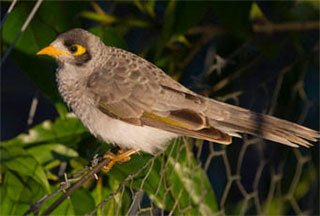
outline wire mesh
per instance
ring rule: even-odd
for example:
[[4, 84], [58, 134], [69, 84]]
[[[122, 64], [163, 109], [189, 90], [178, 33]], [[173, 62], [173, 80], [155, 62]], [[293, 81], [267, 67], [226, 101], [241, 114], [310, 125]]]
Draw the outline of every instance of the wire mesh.
[[[242, 140], [238, 145], [240, 147], [237, 153], [233, 153], [236, 144], [226, 147], [217, 144], [183, 138], [175, 140], [165, 152], [157, 154], [147, 160], [144, 165], [135, 172], [129, 175], [98, 202], [95, 208], [87, 215], [102, 214], [107, 214], [108, 209], [112, 208], [116, 215], [172, 215], [177, 213], [182, 214], [194, 214], [209, 215], [210, 211], [205, 203], [206, 195], [214, 190], [218, 210], [215, 215], [236, 214], [269, 214], [270, 205], [279, 207], [288, 202], [293, 214], [302, 215], [315, 213], [316, 208], [311, 205], [306, 209], [301, 208], [296, 192], [300, 181], [309, 170], [308, 167], [312, 166], [311, 153], [300, 149], [285, 149], [292, 152], [295, 163], [289, 165], [293, 167], [286, 189], [282, 188], [284, 180], [289, 173], [285, 170], [289, 163], [284, 160], [275, 166], [272, 165], [272, 157], [268, 157], [264, 152], [268, 145], [265, 141], [255, 137], [244, 136]], [[304, 90], [303, 76], [297, 82], [294, 94], [298, 94], [303, 101], [304, 106], [298, 120], [302, 124], [309, 110], [313, 106], [313, 102], [308, 99]], [[273, 114], [278, 100], [278, 92], [280, 91], [285, 74], [291, 68], [287, 68], [280, 73], [277, 80], [277, 84], [273, 95], [268, 113]], [[156, 169], [160, 179], [156, 184], [156, 190], [152, 193], [147, 193], [145, 189], [148, 178], [155, 174]], [[30, 106], [30, 111], [28, 119], [28, 126], [32, 123], [37, 107], [37, 97], [34, 97]], [[247, 158], [251, 158], [254, 154], [256, 164], [254, 169], [248, 177], [246, 170], [253, 168], [245, 163]], [[175, 170], [181, 170], [181, 182], [170, 182], [172, 175], [176, 175]], [[218, 175], [220, 182], [216, 185], [215, 179], [210, 179], [210, 189], [204, 181], [207, 177]], [[95, 180], [95, 185], [101, 185], [105, 175], [101, 175]], [[129, 206], [125, 212], [121, 212], [122, 205], [129, 200]], [[199, 181], [193, 181], [203, 170], [205, 177], [200, 176]], [[243, 183], [244, 177], [251, 179], [251, 184]], [[66, 179], [64, 183], [68, 184], [79, 179]], [[166, 204], [168, 197], [174, 198], [172, 204]], [[181, 160], [187, 161], [183, 170], [181, 166]], [[237, 95], [232, 95], [233, 100], [238, 101]], [[318, 176], [315, 176], [313, 182], [319, 182]], [[64, 185], [61, 190], [68, 189]], [[180, 202], [181, 198], [188, 202]], [[215, 85], [216, 90], [221, 85]], [[314, 190], [318, 190], [317, 183]], [[50, 196], [57, 196], [56, 192]], [[236, 156], [231, 159], [229, 155]], [[212, 172], [218, 173], [212, 176]], [[185, 193], [186, 187], [189, 193]], [[31, 212], [37, 212], [33, 208]], [[278, 202], [277, 206], [273, 202]], [[238, 208], [235, 212], [233, 208]], [[215, 170], [217, 166], [221, 167]]]

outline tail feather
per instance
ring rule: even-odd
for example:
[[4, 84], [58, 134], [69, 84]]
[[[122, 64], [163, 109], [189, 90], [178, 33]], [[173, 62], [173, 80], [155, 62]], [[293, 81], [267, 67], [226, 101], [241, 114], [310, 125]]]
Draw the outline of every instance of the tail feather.
[[[320, 137], [319, 132], [297, 124], [268, 115], [261, 114], [253, 112], [249, 110], [238, 107], [213, 100], [210, 100], [211, 106], [209, 106], [214, 108], [206, 111], [206, 115], [208, 116], [210, 124], [217, 129], [228, 128], [229, 134], [232, 135], [231, 133], [245, 133], [257, 136], [273, 141], [277, 142], [294, 147], [298, 147], [298, 145], [309, 147], [313, 145], [307, 141], [316, 142]], [[217, 110], [224, 110], [221, 112], [217, 112]]]

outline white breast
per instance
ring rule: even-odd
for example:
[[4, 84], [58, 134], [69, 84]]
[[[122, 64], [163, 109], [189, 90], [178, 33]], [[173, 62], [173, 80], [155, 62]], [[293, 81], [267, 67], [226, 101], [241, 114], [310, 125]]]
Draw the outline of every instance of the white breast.
[[178, 135], [158, 129], [146, 126], [137, 126], [123, 122], [123, 121], [111, 118], [104, 114], [100, 111], [95, 108], [91, 109], [96, 109], [91, 115], [86, 118], [82, 120], [89, 130], [97, 136], [107, 142], [110, 142], [116, 144], [123, 149], [139, 149], [145, 152], [150, 153], [155, 153], [156, 151], [163, 150], [171, 139], [178, 137]]

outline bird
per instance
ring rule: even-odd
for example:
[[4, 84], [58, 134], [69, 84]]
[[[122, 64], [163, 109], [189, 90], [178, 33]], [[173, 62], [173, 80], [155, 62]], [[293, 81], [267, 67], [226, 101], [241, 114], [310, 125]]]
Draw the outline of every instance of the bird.
[[105, 45], [98, 37], [81, 28], [75, 28], [61, 34], [48, 46], [40, 50], [36, 55], [48, 55], [54, 57], [58, 64], [56, 75], [59, 92], [67, 105], [95, 137], [109, 143], [113, 144], [121, 149], [118, 154], [105, 154], [105, 158], [112, 159], [112, 164], [104, 169], [109, 170], [115, 162], [124, 162], [130, 160], [130, 155], [140, 151], [152, 154], [164, 150], [172, 139], [184, 136], [205, 140], [226, 145], [232, 143], [232, 137], [240, 137], [243, 133], [256, 136], [293, 147], [303, 146], [309, 147], [320, 138], [319, 132], [297, 124], [268, 115], [254, 112], [243, 108], [218, 101], [198, 94], [190, 90], [172, 78], [155, 65], [145, 59], [125, 50]]

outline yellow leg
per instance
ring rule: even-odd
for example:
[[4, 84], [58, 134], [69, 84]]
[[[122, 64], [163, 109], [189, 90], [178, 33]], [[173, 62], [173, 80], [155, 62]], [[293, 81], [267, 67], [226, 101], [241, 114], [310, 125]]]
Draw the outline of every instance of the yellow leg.
[[110, 160], [110, 162], [105, 166], [101, 169], [105, 172], [108, 172], [112, 167], [115, 163], [123, 163], [129, 161], [131, 159], [131, 155], [140, 151], [139, 149], [133, 149], [126, 151], [120, 149], [116, 155], [110, 152], [106, 153], [103, 157], [104, 159], [109, 158]]

